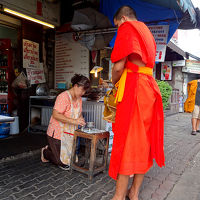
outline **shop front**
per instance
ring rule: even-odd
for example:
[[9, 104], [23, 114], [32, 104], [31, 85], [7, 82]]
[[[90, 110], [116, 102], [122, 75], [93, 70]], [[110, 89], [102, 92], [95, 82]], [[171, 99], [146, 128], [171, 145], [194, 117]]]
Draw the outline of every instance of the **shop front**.
[[[111, 124], [106, 123], [103, 119], [103, 112], [104, 106], [103, 99], [107, 90], [111, 89], [112, 85], [110, 81], [112, 64], [110, 60], [110, 56], [112, 48], [109, 43], [115, 34], [116, 30], [106, 16], [107, 10], [101, 9], [102, 13], [90, 8], [86, 8], [85, 10], [76, 8], [79, 3], [69, 6], [76, 12], [69, 12], [68, 18], [69, 22], [60, 27], [60, 16], [62, 22], [66, 13], [62, 13], [64, 8], [62, 5], [67, 5], [61, 0], [61, 11], [59, 1], [38, 1], [34, 5], [32, 0], [25, 1], [21, 0], [12, 2], [5, 0], [3, 5], [1, 5], [1, 15], [5, 16], [5, 19], [0, 21], [0, 26], [6, 33], [0, 37], [11, 41], [12, 58], [8, 58], [10, 71], [8, 76], [13, 78], [9, 78], [8, 89], [2, 80], [0, 88], [2, 95], [8, 90], [8, 94], [13, 94], [12, 98], [7, 98], [6, 106], [2, 106], [8, 113], [19, 117], [19, 126], [20, 132], [26, 131], [36, 133], [40, 132], [45, 133], [47, 128], [54, 104], [57, 95], [71, 87], [70, 80], [75, 73], [83, 74], [91, 80], [92, 84], [92, 89], [89, 94], [83, 97], [83, 115], [87, 123], [93, 121], [97, 129], [111, 129]], [[166, 50], [166, 44], [178, 25], [174, 22], [161, 24], [157, 23], [151, 23], [153, 20], [151, 15], [144, 19], [154, 35], [157, 45], [157, 49], [156, 62], [172, 61], [176, 59], [165, 59]], [[156, 78], [165, 80], [174, 85], [174, 89], [182, 90], [179, 83], [174, 81], [179, 75], [179, 68], [176, 68], [171, 65], [171, 77], [168, 67], [162, 64], [157, 67], [156, 74]], [[176, 13], [181, 20], [183, 14], [180, 8]], [[2, 53], [0, 64], [6, 62]], [[7, 71], [1, 70], [2, 77], [6, 76]], [[159, 10], [157, 5], [152, 7], [157, 13]], [[24, 19], [24, 15], [36, 20]], [[85, 24], [80, 20], [85, 19], [89, 24]], [[139, 2], [139, 6], [143, 8], [143, 2]], [[161, 73], [161, 68], [165, 70], [167, 73]], [[139, 17], [143, 13], [138, 9]], [[174, 11], [172, 9], [169, 14], [174, 15]], [[160, 76], [157, 74], [159, 69]], [[183, 58], [179, 58], [175, 60], [180, 60]], [[166, 11], [170, 10], [165, 7]], [[144, 5], [148, 7], [148, 3]], [[84, 4], [84, 1], [79, 4]], [[168, 62], [167, 66], [170, 66]]]
[[[19, 124], [17, 125], [19, 129], [17, 133], [24, 131], [28, 127], [29, 115], [28, 111], [29, 107], [29, 95], [35, 95], [36, 84], [32, 84], [30, 79], [26, 75], [34, 70], [35, 70], [40, 69], [39, 71], [42, 71], [42, 75], [48, 77], [52, 73], [53, 69], [48, 72], [47, 67], [52, 68], [52, 63], [47, 59], [51, 57], [53, 47], [52, 42], [47, 39], [51, 39], [55, 32], [53, 28], [59, 25], [59, 4], [54, 4], [44, 2], [45, 6], [40, 2], [33, 4], [31, 0], [27, 1], [4, 1], [0, 6], [0, 104], [1, 108], [0, 113], [2, 114], [16, 117]], [[47, 9], [49, 14], [47, 16]]]

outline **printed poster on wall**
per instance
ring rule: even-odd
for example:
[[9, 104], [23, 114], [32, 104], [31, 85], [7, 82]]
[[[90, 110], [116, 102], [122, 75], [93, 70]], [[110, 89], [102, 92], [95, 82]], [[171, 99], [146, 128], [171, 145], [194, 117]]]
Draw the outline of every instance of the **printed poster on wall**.
[[70, 33], [66, 33], [62, 34], [56, 35], [55, 44], [55, 88], [59, 87], [58, 86], [58, 83], [62, 83], [66, 84], [66, 87], [69, 88], [71, 81], [71, 79], [75, 73], [81, 74], [87, 77], [89, 77], [89, 51], [86, 47], [82, 46], [79, 42], [75, 41], [74, 42], [73, 35]]
[[154, 37], [156, 44], [157, 48], [156, 49], [156, 61], [159, 62], [164, 62], [165, 60], [166, 48], [168, 35], [169, 29], [169, 25], [151, 25], [153, 26], [148, 26]]
[[27, 77], [30, 82], [31, 86], [33, 84], [37, 84], [46, 82], [44, 72], [43, 65], [44, 64], [40, 63], [40, 68], [35, 69], [31, 68], [26, 68]]
[[23, 39], [23, 67], [26, 68], [38, 68], [39, 66], [39, 44], [29, 40]]
[[161, 80], [172, 80], [172, 65], [171, 61], [168, 61], [161, 63]]

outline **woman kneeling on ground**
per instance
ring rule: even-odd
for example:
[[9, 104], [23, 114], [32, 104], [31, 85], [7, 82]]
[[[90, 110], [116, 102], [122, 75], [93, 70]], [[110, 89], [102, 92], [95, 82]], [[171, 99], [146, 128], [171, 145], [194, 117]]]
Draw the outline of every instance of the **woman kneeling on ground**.
[[57, 165], [62, 169], [69, 170], [71, 155], [72, 152], [73, 136], [74, 131], [78, 128], [78, 125], [83, 126], [85, 125], [85, 121], [82, 115], [82, 98], [81, 98], [90, 87], [90, 82], [88, 78], [82, 75], [76, 74], [71, 78], [72, 88], [61, 93], [57, 98], [54, 106], [53, 111], [48, 128], [47, 133], [47, 137], [48, 145], [41, 150], [41, 158], [42, 162], [51, 162]]

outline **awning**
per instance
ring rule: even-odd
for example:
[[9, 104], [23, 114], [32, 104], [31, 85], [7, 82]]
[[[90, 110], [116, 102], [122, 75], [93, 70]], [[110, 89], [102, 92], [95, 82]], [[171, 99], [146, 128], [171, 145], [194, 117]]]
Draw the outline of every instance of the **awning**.
[[169, 29], [168, 42], [176, 30], [179, 26], [183, 22], [187, 19], [187, 23], [183, 23], [186, 26], [182, 26], [180, 27], [187, 30], [187, 26], [194, 28], [197, 25], [195, 8], [194, 7], [190, 0], [101, 0], [101, 9], [100, 9], [102, 13], [109, 17], [110, 20], [113, 24], [113, 17], [115, 13], [120, 7], [124, 5], [128, 5], [133, 8], [136, 12], [137, 14], [138, 20], [145, 22], [147, 24], [156, 24], [169, 25]]
[[185, 58], [189, 57], [188, 56], [187, 53], [180, 48], [175, 44], [173, 42], [169, 41], [168, 45], [167, 43], [167, 47], [168, 47], [173, 50], [173, 51], [177, 53]]
[[190, 17], [190, 21], [194, 24], [196, 24], [196, 14], [195, 9], [191, 1], [192, 0], [143, 0], [141, 1], [149, 2], [149, 3], [157, 5], [171, 9], [177, 10], [181, 10], [184, 13], [188, 12]]

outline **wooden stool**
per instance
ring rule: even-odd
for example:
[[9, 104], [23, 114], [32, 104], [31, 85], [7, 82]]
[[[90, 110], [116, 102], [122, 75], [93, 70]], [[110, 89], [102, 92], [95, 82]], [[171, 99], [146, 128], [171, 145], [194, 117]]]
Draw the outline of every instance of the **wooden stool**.
[[[72, 150], [71, 165], [71, 173], [73, 169], [74, 170], [81, 172], [88, 175], [89, 180], [92, 180], [94, 174], [96, 174], [107, 169], [108, 152], [109, 140], [109, 132], [93, 133], [92, 134], [83, 132], [80, 130], [76, 130], [74, 133], [74, 138]], [[78, 166], [76, 162], [76, 157], [77, 141], [78, 137], [82, 138], [89, 139], [91, 140], [89, 161], [89, 169], [86, 169], [88, 168]], [[95, 163], [97, 152], [97, 145], [99, 140], [106, 138], [106, 143], [104, 146], [105, 151], [104, 152], [103, 157], [103, 161], [102, 166], [95, 168]]]

